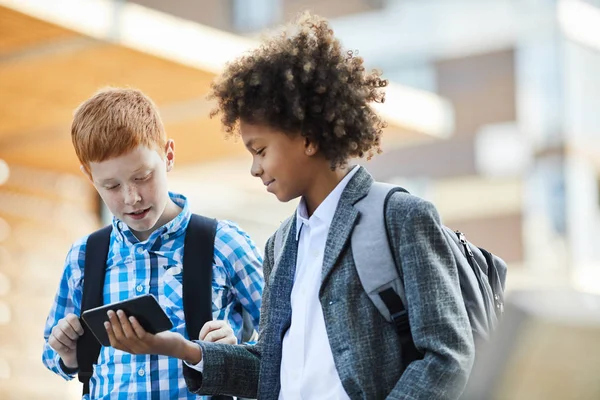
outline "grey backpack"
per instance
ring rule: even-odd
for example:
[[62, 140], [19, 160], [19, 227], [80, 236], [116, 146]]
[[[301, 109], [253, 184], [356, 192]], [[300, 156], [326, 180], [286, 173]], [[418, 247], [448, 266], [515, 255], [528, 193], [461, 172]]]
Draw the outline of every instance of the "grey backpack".
[[[402, 188], [388, 184], [374, 182], [366, 196], [354, 205], [361, 213], [360, 222], [354, 228], [351, 238], [352, 251], [355, 263], [363, 288], [384, 318], [393, 324], [399, 332], [410, 334], [402, 278], [399, 272], [400, 264], [395, 261], [389, 243], [385, 215], [387, 201], [395, 192], [402, 192], [401, 195], [410, 196], [408, 192]], [[467, 241], [464, 234], [444, 226], [444, 234], [456, 261], [462, 294], [476, 343], [482, 340], [487, 340], [496, 327], [503, 312], [504, 291], [507, 267], [504, 261], [486, 250], [475, 246]], [[279, 259], [283, 243], [284, 232], [289, 230], [291, 218], [283, 223], [275, 235], [274, 252], [275, 260]], [[382, 266], [373, 270], [373, 265]]]

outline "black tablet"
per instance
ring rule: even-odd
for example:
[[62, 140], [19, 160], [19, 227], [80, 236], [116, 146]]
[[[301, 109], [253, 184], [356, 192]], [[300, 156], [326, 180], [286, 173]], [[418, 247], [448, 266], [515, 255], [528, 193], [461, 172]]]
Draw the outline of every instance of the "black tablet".
[[111, 310], [115, 311], [120, 310], [124, 311], [128, 317], [133, 316], [147, 332], [154, 334], [164, 331], [172, 329], [173, 325], [168, 317], [153, 295], [148, 294], [121, 301], [88, 310], [82, 314], [82, 319], [102, 346], [110, 346], [109, 339], [104, 326], [104, 322], [108, 321], [107, 311]]

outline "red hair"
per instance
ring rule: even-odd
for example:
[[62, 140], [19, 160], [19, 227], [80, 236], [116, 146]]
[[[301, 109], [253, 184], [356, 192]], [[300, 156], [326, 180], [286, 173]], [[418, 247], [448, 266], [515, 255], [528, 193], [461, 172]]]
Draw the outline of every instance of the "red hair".
[[89, 173], [89, 162], [100, 162], [123, 155], [142, 144], [157, 151], [161, 156], [165, 154], [166, 142], [166, 134], [156, 106], [153, 101], [139, 90], [126, 88], [107, 88], [101, 90], [80, 105], [75, 111], [71, 129], [72, 140], [78, 159]]

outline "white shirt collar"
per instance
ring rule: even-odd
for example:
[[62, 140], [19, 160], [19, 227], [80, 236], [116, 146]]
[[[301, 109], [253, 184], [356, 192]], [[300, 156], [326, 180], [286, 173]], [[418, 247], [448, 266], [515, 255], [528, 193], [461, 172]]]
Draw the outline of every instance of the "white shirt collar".
[[303, 224], [308, 224], [317, 219], [329, 226], [332, 221], [338, 204], [342, 194], [349, 182], [359, 169], [360, 167], [355, 165], [329, 194], [314, 212], [312, 216], [309, 219], [306, 205], [304, 197], [301, 199], [296, 211], [296, 239], [297, 241]]

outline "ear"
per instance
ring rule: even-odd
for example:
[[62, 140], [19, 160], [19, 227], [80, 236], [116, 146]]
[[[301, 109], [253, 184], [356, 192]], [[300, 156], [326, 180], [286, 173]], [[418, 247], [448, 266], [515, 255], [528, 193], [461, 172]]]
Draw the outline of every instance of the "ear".
[[93, 183], [93, 180], [91, 174], [88, 170], [88, 169], [83, 166], [85, 165], [80, 165], [80, 169], [83, 174]]
[[165, 147], [165, 152], [166, 164], [167, 172], [168, 172], [172, 169], [174, 165], [175, 155], [175, 146], [174, 141], [175, 140], [169, 139]]
[[318, 149], [318, 144], [315, 142], [310, 141], [308, 138], [305, 138], [304, 149], [306, 155], [308, 156], [312, 156], [316, 154], [317, 154], [319, 147]]

